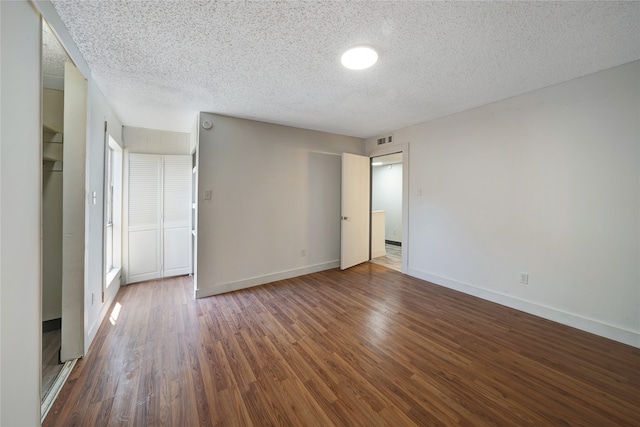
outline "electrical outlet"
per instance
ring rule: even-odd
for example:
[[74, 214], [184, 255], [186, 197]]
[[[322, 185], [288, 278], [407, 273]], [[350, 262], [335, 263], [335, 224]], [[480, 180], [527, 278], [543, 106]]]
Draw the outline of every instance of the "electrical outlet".
[[520, 275], [520, 283], [523, 284], [528, 284], [529, 278], [529, 274], [527, 273], [521, 272]]
[[301, 257], [305, 257], [306, 255], [306, 251], [305, 249], [301, 249], [300, 251], [300, 255]]

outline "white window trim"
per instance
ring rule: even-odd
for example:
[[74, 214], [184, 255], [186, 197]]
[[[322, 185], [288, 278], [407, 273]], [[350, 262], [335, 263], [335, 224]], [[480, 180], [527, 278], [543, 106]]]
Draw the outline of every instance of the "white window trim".
[[[107, 133], [105, 125], [105, 139], [104, 200], [104, 245], [103, 249], [104, 253], [103, 260], [105, 278], [103, 292], [107, 290], [113, 283], [120, 279], [122, 268], [122, 197], [122, 182], [123, 150], [113, 138]], [[111, 242], [112, 260], [110, 267], [107, 262], [107, 241], [109, 233], [109, 228], [111, 232], [112, 244]], [[109, 216], [108, 207], [108, 194], [113, 183], [113, 191], [111, 203], [112, 212], [111, 217], [111, 223], [106, 223]], [[107, 170], [109, 151], [113, 149], [113, 155], [111, 156], [112, 168], [112, 183], [108, 179], [109, 174]]]

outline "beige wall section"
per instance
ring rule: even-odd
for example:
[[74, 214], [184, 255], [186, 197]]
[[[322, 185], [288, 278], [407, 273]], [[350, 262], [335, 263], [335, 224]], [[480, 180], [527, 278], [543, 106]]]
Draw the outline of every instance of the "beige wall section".
[[43, 321], [61, 318], [62, 312], [62, 208], [63, 186], [62, 155], [62, 139], [64, 108], [64, 92], [57, 90], [44, 88], [42, 93], [43, 115], [43, 157], [54, 161], [44, 162], [42, 183], [43, 187], [42, 224], [43, 239], [42, 260], [43, 264], [42, 287], [42, 309]]
[[56, 132], [63, 132], [64, 128], [63, 118], [64, 100], [64, 92], [59, 90], [44, 88], [42, 98], [42, 118], [44, 127]]
[[[640, 341], [640, 151], [640, 61], [631, 63], [447, 117], [395, 131], [395, 143], [410, 143], [408, 274], [639, 347]], [[529, 273], [529, 285], [519, 284], [521, 272]], [[375, 139], [367, 140], [368, 150], [377, 149]]]
[[103, 299], [102, 295], [105, 278], [103, 274], [104, 250], [104, 170], [105, 140], [104, 121], [108, 125], [107, 133], [123, 148], [122, 126], [120, 120], [114, 113], [104, 96], [93, 79], [89, 79], [88, 86], [87, 157], [88, 167], [86, 182], [87, 191], [89, 195], [95, 190], [97, 198], [94, 206], [87, 197], [86, 223], [85, 284], [84, 298], [85, 316], [85, 353], [86, 353], [111, 305], [120, 286], [120, 282], [116, 280], [115, 285], [107, 288]]
[[1, 95], [0, 116], [0, 262], [2, 267], [0, 271], [0, 426], [40, 426], [41, 327], [41, 236], [42, 164], [41, 155], [42, 139], [40, 94], [41, 76], [40, 70], [41, 28], [40, 16], [31, 3], [24, 1], [4, 2], [0, 3], [0, 91]]
[[[337, 266], [340, 254], [340, 184], [342, 151], [362, 155], [365, 143], [362, 139], [205, 113], [200, 113], [200, 121], [209, 120], [214, 124], [209, 131], [200, 127], [198, 152], [197, 275], [197, 297], [205, 296], [260, 284], [286, 277], [291, 277]], [[211, 191], [211, 200], [204, 200], [204, 194]]]
[[162, 154], [191, 154], [191, 138], [189, 133], [174, 132], [132, 127], [124, 126], [123, 133], [124, 148], [131, 153]]
[[43, 171], [43, 215], [42, 219], [43, 239], [43, 246], [42, 311], [43, 321], [61, 318], [62, 312], [62, 214], [63, 175], [61, 171], [49, 169], [45, 167]]

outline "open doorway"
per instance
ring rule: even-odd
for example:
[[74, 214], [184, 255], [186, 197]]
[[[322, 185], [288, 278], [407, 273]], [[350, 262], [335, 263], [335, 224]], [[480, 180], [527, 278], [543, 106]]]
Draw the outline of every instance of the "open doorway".
[[41, 344], [42, 360], [41, 414], [43, 419], [78, 357], [83, 355], [84, 276], [85, 174], [86, 117], [87, 81], [75, 66], [52, 29], [43, 18], [42, 23], [42, 186], [42, 308], [43, 332]]
[[371, 205], [372, 209], [371, 220], [371, 262], [402, 272], [403, 206], [403, 152], [385, 155], [371, 158]]
[[[386, 265], [405, 274], [408, 269], [408, 165], [409, 143], [405, 143], [376, 150], [367, 157], [348, 153], [342, 153], [341, 204], [341, 249], [340, 268], [344, 270], [358, 264], [370, 261]], [[393, 180], [380, 180], [380, 184], [392, 186], [390, 192], [397, 203], [389, 204], [372, 202], [373, 186], [378, 184], [378, 178], [372, 180], [372, 173], [382, 176], [385, 169], [397, 177]], [[392, 211], [390, 216], [393, 220], [387, 224], [386, 210]], [[380, 166], [387, 168], [376, 171], [372, 169]], [[379, 211], [385, 211], [381, 216]]]
[[69, 59], [66, 53], [44, 19], [42, 25], [42, 73], [43, 77], [42, 110], [43, 137], [42, 212], [43, 243], [42, 256], [43, 261], [42, 282], [42, 318], [43, 322], [42, 351], [42, 384], [41, 399], [45, 398], [63, 365], [60, 360], [62, 305], [62, 288], [63, 184], [64, 100], [64, 65]]

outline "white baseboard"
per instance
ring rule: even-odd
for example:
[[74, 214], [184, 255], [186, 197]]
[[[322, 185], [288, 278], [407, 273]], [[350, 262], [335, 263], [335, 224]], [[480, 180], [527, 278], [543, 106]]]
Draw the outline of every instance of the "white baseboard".
[[102, 304], [100, 312], [98, 316], [94, 321], [92, 325], [88, 328], [84, 346], [85, 346], [84, 353], [86, 355], [90, 346], [93, 341], [102, 322], [106, 316], [109, 309], [121, 285], [122, 271], [120, 266], [112, 271], [107, 277], [109, 284], [105, 293], [106, 300]]
[[265, 275], [257, 276], [237, 281], [213, 285], [209, 287], [202, 287], [196, 290], [196, 298], [201, 298], [247, 288], [290, 278], [334, 268], [339, 267], [339, 260], [327, 262], [278, 272]]
[[528, 313], [540, 317], [585, 331], [635, 347], [640, 348], [640, 333], [604, 323], [596, 320], [517, 298], [507, 295], [430, 273], [413, 268], [408, 268], [407, 274], [414, 277], [451, 289]]

